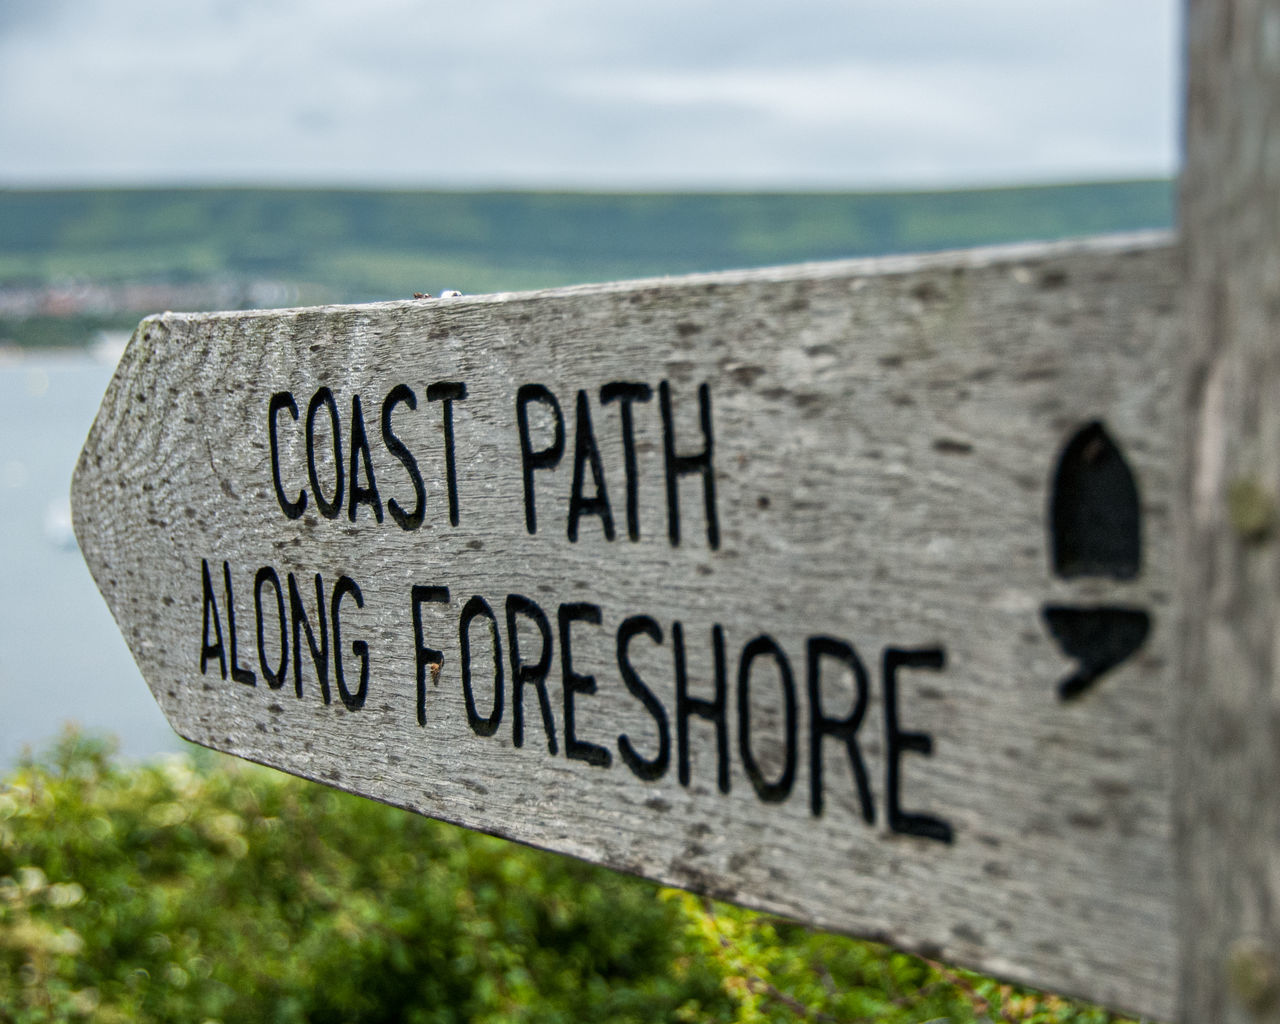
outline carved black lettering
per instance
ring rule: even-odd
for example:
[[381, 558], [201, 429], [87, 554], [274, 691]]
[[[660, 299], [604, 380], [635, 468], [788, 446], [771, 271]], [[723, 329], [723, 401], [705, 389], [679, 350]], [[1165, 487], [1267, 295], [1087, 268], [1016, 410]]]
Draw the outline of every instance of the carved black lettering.
[[342, 598], [349, 593], [355, 601], [357, 608], [364, 608], [364, 600], [360, 588], [350, 576], [342, 575], [335, 584], [331, 600], [331, 611], [334, 651], [335, 678], [340, 698], [347, 709], [356, 710], [363, 706], [367, 695], [369, 676], [369, 662], [368, 643], [361, 639], [352, 642], [352, 652], [361, 662], [358, 687], [355, 693], [351, 693], [346, 685], [342, 656], [340, 608]]
[[305, 489], [300, 490], [297, 500], [291, 501], [285, 495], [281, 472], [277, 426], [277, 414], [282, 409], [288, 409], [294, 421], [298, 420], [299, 413], [296, 403], [291, 393], [286, 390], [273, 394], [269, 402], [268, 417], [268, 428], [272, 475], [275, 492], [281, 509], [288, 519], [296, 519], [301, 517], [307, 505], [307, 494]]
[[[510, 594], [507, 599], [506, 610], [509, 655], [512, 673], [513, 741], [515, 746], [522, 747], [524, 739], [524, 686], [532, 684], [537, 692], [549, 753], [553, 755], [559, 751], [546, 683], [552, 656], [552, 634], [547, 616], [537, 604], [522, 595]], [[540, 634], [541, 646], [538, 660], [530, 665], [523, 661], [519, 647], [518, 614], [533, 622]]]
[[674, 547], [680, 544], [680, 522], [678, 484], [680, 477], [697, 472], [702, 478], [708, 545], [713, 551], [719, 547], [719, 532], [713, 459], [714, 443], [709, 387], [705, 382], [698, 387], [700, 421], [704, 442], [703, 448], [694, 454], [677, 454], [669, 383], [663, 380], [658, 387], [663, 425], [664, 461], [668, 512], [668, 529], [670, 542]]
[[[289, 654], [287, 622], [282, 585], [276, 571], [271, 566], [262, 566], [255, 576], [254, 594], [259, 662], [263, 677], [271, 689], [282, 688], [286, 678]], [[263, 585], [270, 581], [275, 592], [278, 619], [281, 655], [278, 668], [273, 671], [267, 660], [265, 641], [265, 624], [262, 601]]]
[[717, 784], [720, 793], [728, 793], [730, 789], [727, 715], [727, 686], [723, 628], [717, 624], [712, 628], [715, 697], [709, 700], [689, 696], [683, 627], [681, 623], [675, 622], [672, 627], [673, 650], [675, 674], [678, 766], [678, 778], [681, 785], [688, 787], [690, 780], [690, 749], [688, 723], [691, 714], [714, 723], [716, 739]]
[[433, 684], [437, 686], [444, 660], [443, 651], [426, 646], [421, 606], [426, 603], [450, 603], [450, 594], [447, 587], [439, 586], [413, 585], [411, 592], [412, 614], [415, 638], [416, 686], [416, 713], [419, 726], [426, 726], [426, 675], [430, 672]]
[[[364, 504], [372, 508], [378, 523], [383, 522], [383, 508], [374, 473], [360, 398], [357, 393], [352, 399], [352, 414], [349, 477], [350, 481], [350, 495], [348, 509], [349, 520], [355, 523], [357, 506]], [[361, 467], [368, 482], [367, 487], [360, 484]]]
[[[200, 669], [202, 675], [206, 673], [207, 662], [216, 657], [219, 663], [221, 677], [225, 680], [227, 676], [227, 669], [220, 616], [210, 577], [207, 560], [202, 559], [202, 638], [200, 658]], [[209, 629], [212, 622], [215, 638], [211, 644]]]
[[626, 489], [626, 510], [628, 537], [633, 542], [640, 539], [637, 454], [635, 445], [633, 411], [632, 407], [635, 402], [646, 402], [651, 399], [652, 391], [648, 384], [629, 382], [611, 382], [601, 387], [600, 400], [602, 405], [617, 401], [619, 405], [624, 456], [624, 465]]
[[[869, 699], [869, 678], [866, 668], [853, 646], [842, 640], [826, 636], [811, 636], [807, 643], [807, 678], [810, 715], [809, 741], [810, 753], [810, 808], [814, 817], [823, 814], [824, 799], [823, 780], [823, 740], [828, 737], [839, 739], [845, 744], [853, 773], [863, 820], [874, 825], [875, 815], [873, 798], [867, 771], [857, 739], [857, 731], [863, 720]], [[851, 673], [854, 684], [854, 704], [849, 714], [842, 718], [831, 717], [824, 712], [822, 698], [822, 662], [824, 658], [837, 661]]]
[[[536, 533], [536, 513], [534, 493], [534, 472], [539, 469], [555, 468], [563, 454], [564, 444], [564, 420], [558, 401], [549, 389], [539, 384], [528, 384], [520, 387], [517, 395], [516, 408], [521, 449], [526, 523], [527, 531], [531, 534]], [[554, 419], [554, 440], [548, 447], [535, 451], [532, 446], [528, 416], [528, 406], [532, 401], [548, 406]]]
[[[574, 467], [568, 515], [567, 535], [570, 542], [577, 542], [579, 521], [581, 515], [595, 515], [600, 517], [602, 529], [606, 540], [613, 541], [615, 533], [613, 519], [601, 458], [594, 436], [586, 392], [581, 390], [577, 392]], [[583, 493], [584, 470], [586, 466], [590, 468], [595, 490], [594, 497], [586, 498]]]
[[[482, 737], [492, 736], [497, 732], [502, 719], [504, 699], [504, 671], [497, 619], [488, 602], [482, 596], [474, 595], [464, 606], [459, 622], [459, 637], [462, 683], [468, 722], [473, 732]], [[470, 633], [471, 624], [478, 616], [487, 619], [490, 627], [493, 665], [493, 691], [492, 708], [488, 717], [481, 716], [476, 707], [472, 681]]]
[[429, 385], [427, 391], [428, 401], [442, 401], [442, 423], [444, 435], [446, 466], [446, 478], [451, 526], [459, 526], [459, 506], [454, 435], [453, 402], [465, 400], [467, 396], [466, 385], [462, 382], [437, 382]]
[[238, 644], [232, 583], [229, 563], [224, 560], [223, 565], [224, 585], [227, 610], [229, 642], [230, 650], [230, 675], [234, 681], [247, 685], [256, 686], [256, 678], [253, 672], [240, 666], [238, 662]]
[[298, 698], [303, 697], [302, 672], [303, 651], [300, 636], [305, 632], [308, 647], [320, 686], [323, 702], [327, 705], [331, 703], [328, 675], [329, 650], [327, 621], [322, 578], [319, 573], [315, 574], [316, 606], [316, 619], [319, 625], [320, 642], [317, 646], [314, 630], [305, 610], [300, 592], [294, 574], [290, 572], [287, 577], [290, 599], [290, 612], [292, 623], [292, 640], [295, 692]]
[[645, 759], [636, 750], [629, 737], [623, 733], [618, 740], [619, 750], [626, 765], [640, 780], [651, 781], [661, 778], [669, 768], [670, 752], [670, 735], [668, 721], [663, 705], [639, 676], [630, 661], [629, 648], [631, 640], [641, 633], [660, 645], [663, 641], [662, 630], [654, 618], [642, 615], [629, 617], [620, 626], [617, 633], [617, 660], [621, 676], [629, 692], [640, 701], [655, 722], [658, 733], [658, 753], [651, 759]]
[[949, 843], [953, 840], [953, 829], [945, 820], [926, 814], [905, 812], [901, 808], [901, 760], [903, 752], [910, 751], [928, 756], [932, 751], [932, 736], [921, 732], [906, 732], [900, 728], [898, 714], [897, 672], [902, 667], [940, 671], [945, 665], [945, 652], [940, 648], [906, 649], [887, 648], [883, 655], [883, 675], [886, 735], [886, 760], [887, 764], [886, 799], [888, 821], [891, 831]]
[[[332, 393], [328, 387], [320, 387], [309, 403], [305, 431], [309, 480], [318, 508], [323, 516], [330, 519], [338, 518], [342, 509], [344, 490], [344, 474], [342, 454], [339, 413]], [[326, 499], [319, 480], [315, 448], [315, 429], [316, 415], [323, 406], [329, 414], [334, 462], [334, 490], [332, 500]]]
[[[611, 764], [611, 752], [603, 746], [578, 739], [576, 733], [575, 700], [576, 695], [589, 695], [597, 692], [596, 677], [575, 671], [572, 664], [571, 625], [576, 621], [600, 626], [603, 613], [598, 605], [583, 602], [562, 604], [558, 607], [558, 618], [563, 688], [565, 751], [567, 758], [581, 760], [596, 766], [607, 767]], [[585, 395], [580, 392], [581, 399], [585, 403]]]
[[415, 393], [406, 384], [398, 384], [390, 391], [384, 400], [381, 410], [381, 433], [385, 447], [404, 467], [414, 490], [415, 504], [411, 512], [406, 512], [394, 497], [388, 499], [387, 507], [394, 521], [405, 531], [412, 531], [421, 527], [425, 517], [425, 488], [416, 458], [392, 429], [392, 413], [396, 405], [403, 402], [412, 410], [416, 410], [417, 404]]
[[[761, 635], [750, 641], [743, 650], [739, 665], [738, 686], [739, 749], [744, 768], [758, 797], [766, 803], [782, 802], [790, 795], [796, 772], [797, 750], [797, 705], [793, 674], [789, 662], [782, 648], [769, 636]], [[777, 779], [771, 782], [766, 779], [754, 755], [751, 741], [750, 698], [751, 668], [754, 661], [762, 655], [771, 656], [777, 669], [783, 697], [784, 725], [784, 747], [783, 768]]]

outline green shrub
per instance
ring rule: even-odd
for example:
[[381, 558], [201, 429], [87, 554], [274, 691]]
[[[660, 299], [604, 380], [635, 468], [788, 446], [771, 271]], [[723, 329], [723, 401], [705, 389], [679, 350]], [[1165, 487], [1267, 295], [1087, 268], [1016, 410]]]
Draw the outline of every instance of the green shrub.
[[0, 1021], [372, 1022], [767, 1021], [805, 1020], [1105, 1022], [1106, 1013], [1024, 993], [870, 944], [822, 934], [452, 827], [236, 761], [204, 754], [127, 767], [113, 759], [109, 744], [70, 734], [42, 761], [21, 764], [0, 791]]

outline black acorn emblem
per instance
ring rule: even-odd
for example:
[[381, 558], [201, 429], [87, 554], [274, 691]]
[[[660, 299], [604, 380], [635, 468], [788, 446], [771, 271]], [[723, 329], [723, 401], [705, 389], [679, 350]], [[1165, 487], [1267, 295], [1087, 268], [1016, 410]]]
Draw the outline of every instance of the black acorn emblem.
[[[1053, 481], [1050, 512], [1050, 527], [1053, 571], [1063, 579], [1102, 577], [1123, 581], [1137, 578], [1141, 569], [1141, 509], [1136, 481], [1120, 450], [1099, 421], [1081, 426], [1063, 449]], [[1066, 701], [1080, 696], [1107, 672], [1124, 662], [1140, 649], [1150, 630], [1150, 615], [1142, 609], [1119, 605], [1077, 606], [1047, 605], [1042, 611], [1047, 627], [1063, 654], [1077, 661], [1077, 670], [1058, 684], [1059, 699]]]

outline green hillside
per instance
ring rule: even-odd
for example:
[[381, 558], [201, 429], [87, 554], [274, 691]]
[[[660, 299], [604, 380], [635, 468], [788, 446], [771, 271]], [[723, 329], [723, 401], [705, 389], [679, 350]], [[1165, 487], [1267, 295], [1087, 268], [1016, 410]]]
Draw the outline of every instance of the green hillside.
[[[0, 191], [0, 289], [37, 288], [70, 281], [173, 283], [275, 281], [301, 285], [300, 301], [368, 301], [452, 288], [474, 293], [846, 257], [1170, 226], [1174, 187], [1168, 180], [922, 193], [627, 194], [524, 192], [437, 192], [227, 189]], [[38, 341], [38, 317], [0, 308], [0, 336]], [[127, 321], [148, 310], [116, 310], [115, 319]]]

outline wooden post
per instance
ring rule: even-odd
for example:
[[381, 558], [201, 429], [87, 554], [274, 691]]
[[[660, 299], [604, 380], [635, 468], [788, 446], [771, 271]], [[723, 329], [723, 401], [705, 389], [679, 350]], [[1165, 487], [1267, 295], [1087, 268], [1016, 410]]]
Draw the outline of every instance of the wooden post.
[[1280, 224], [1280, 0], [1190, 0], [1187, 21], [1188, 61], [1186, 155], [1181, 206], [1186, 280], [1184, 369], [1188, 412], [1179, 529], [1183, 637], [1176, 820], [1182, 942], [1181, 1017], [1183, 1021], [1280, 1021], [1280, 665], [1276, 626], [1280, 607], [1280, 539], [1276, 532], [1276, 497], [1280, 490]]

